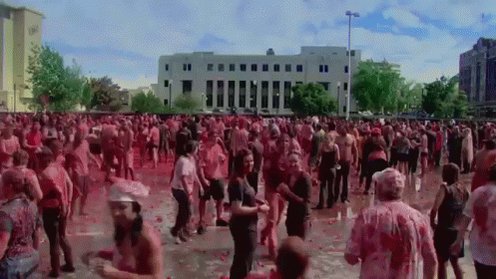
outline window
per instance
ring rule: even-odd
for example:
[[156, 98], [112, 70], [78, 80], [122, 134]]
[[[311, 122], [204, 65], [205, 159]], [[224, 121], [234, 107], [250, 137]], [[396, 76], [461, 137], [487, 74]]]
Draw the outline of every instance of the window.
[[246, 64], [240, 64], [240, 71], [246, 71]]
[[303, 65], [299, 64], [296, 66], [296, 71], [299, 72], [303, 72]]
[[246, 104], [246, 81], [239, 81], [239, 102], [238, 107], [241, 108], [245, 108]]
[[233, 72], [234, 70], [235, 72], [235, 64], [229, 64], [229, 71]]
[[164, 80], [164, 87], [169, 87], [169, 80]]
[[165, 64], [165, 71], [169, 71], [169, 64]]
[[285, 81], [284, 84], [284, 108], [290, 108], [291, 92], [291, 82], [289, 81]]
[[328, 70], [328, 65], [324, 65], [324, 72], [326, 72], [327, 74]]
[[319, 84], [323, 86], [324, 90], [329, 91], [330, 83], [328, 82], [318, 82]]
[[264, 72], [268, 72], [269, 66], [268, 64], [263, 64], [262, 67], [262, 71]]
[[163, 102], [164, 106], [168, 106], [169, 102], [168, 103], [168, 99], [164, 99]]
[[273, 103], [272, 101], [273, 108], [279, 109], [280, 91], [280, 82], [278, 81], [273, 81], [272, 85], [273, 87], [273, 94], [272, 99], [273, 97]]
[[231, 108], [235, 106], [235, 98], [234, 94], [235, 88], [235, 81], [228, 81], [228, 107], [230, 107]]
[[252, 72], [256, 72], [257, 70], [257, 64], [252, 64], [251, 66], [251, 70]]
[[[351, 56], [355, 56], [355, 50], [351, 50]], [[347, 55], [348, 57], [348, 53], [349, 53], [347, 50]]]
[[213, 81], [211, 80], [207, 80], [206, 85], [206, 106], [208, 107], [212, 107], [213, 105]]
[[344, 81], [343, 90], [348, 90], [348, 84], [349, 83], [345, 82]]
[[344, 68], [344, 73], [348, 73], [348, 67], [347, 64]]
[[183, 71], [191, 71], [192, 67], [191, 64], [183, 64]]
[[182, 93], [184, 94], [188, 94], [192, 92], [192, 87], [193, 81], [191, 80], [183, 80], [182, 83]]
[[269, 82], [267, 81], [262, 81], [261, 86], [262, 87], [261, 90], [262, 90], [261, 93], [262, 96], [261, 105], [262, 108], [268, 108], [268, 90]]
[[299, 85], [303, 84], [303, 82], [302, 81], [298, 81], [294, 84]]
[[220, 72], [224, 71], [224, 64], [218, 64], [218, 71]]
[[257, 103], [257, 82], [255, 81], [251, 81], [250, 84], [250, 108], [255, 108]]
[[279, 72], [280, 70], [280, 65], [278, 64], [274, 64], [273, 68], [274, 70], [274, 72]]
[[328, 72], [328, 65], [319, 65], [319, 72], [323, 73], [324, 72]]
[[224, 107], [224, 81], [220, 80], [218, 81], [217, 82], [217, 107]]
[[291, 72], [292, 69], [290, 68], [292, 68], [291, 65], [292, 64], [286, 64], [285, 67], [285, 71], [287, 72]]
[[207, 71], [213, 71], [213, 64], [207, 64]]

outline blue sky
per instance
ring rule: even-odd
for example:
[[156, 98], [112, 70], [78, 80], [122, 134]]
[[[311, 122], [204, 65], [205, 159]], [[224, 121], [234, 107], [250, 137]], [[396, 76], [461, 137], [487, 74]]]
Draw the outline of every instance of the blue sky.
[[387, 60], [401, 65], [402, 73], [406, 78], [420, 82], [429, 82], [443, 75], [453, 75], [458, 72], [458, 54], [471, 48], [480, 36], [496, 38], [496, 4], [493, 0], [277, 0], [104, 0], [73, 1], [69, 0], [6, 0], [9, 4], [28, 7], [41, 11], [45, 16], [42, 29], [43, 41], [60, 52], [68, 63], [74, 59], [81, 65], [85, 74], [92, 76], [108, 75], [123, 87], [132, 88], [157, 83], [158, 56], [179, 52], [206, 51], [229, 54], [264, 54], [267, 48], [274, 48], [277, 54], [298, 54], [301, 45], [320, 45], [347, 46], [348, 21], [344, 14], [349, 9], [359, 12], [362, 17], [353, 19], [352, 47], [362, 50], [364, 59]]

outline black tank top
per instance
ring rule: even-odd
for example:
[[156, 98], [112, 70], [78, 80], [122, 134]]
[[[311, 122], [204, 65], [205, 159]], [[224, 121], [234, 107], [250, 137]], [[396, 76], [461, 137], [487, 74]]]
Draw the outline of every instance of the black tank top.
[[336, 163], [337, 163], [335, 159], [336, 155], [336, 150], [333, 150], [329, 151], [322, 151], [321, 156], [322, 156], [320, 166], [320, 171], [329, 171], [330, 169], [335, 167]]
[[462, 215], [465, 204], [468, 199], [468, 191], [459, 189], [456, 186], [456, 184], [448, 186], [445, 186], [445, 197], [439, 209], [438, 216], [438, 224], [437, 228], [439, 229], [456, 230], [454, 224], [457, 219]]

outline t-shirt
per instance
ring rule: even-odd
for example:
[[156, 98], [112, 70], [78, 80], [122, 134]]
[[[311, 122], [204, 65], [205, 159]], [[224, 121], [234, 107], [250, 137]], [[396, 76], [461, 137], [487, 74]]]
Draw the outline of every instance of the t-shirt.
[[[240, 178], [233, 178], [229, 183], [228, 187], [228, 191], [229, 199], [231, 204], [236, 201], [241, 201], [242, 206], [252, 207], [256, 207], [255, 190], [248, 183], [247, 181]], [[244, 228], [248, 230], [257, 230], [258, 215], [248, 215], [242, 216], [232, 215], [230, 222], [231, 226], [239, 229]]]
[[72, 165], [74, 170], [77, 175], [84, 176], [89, 174], [89, 169], [88, 167], [89, 159], [88, 155], [89, 151], [89, 145], [87, 141], [83, 140], [81, 144], [72, 151], [71, 155], [73, 165]]
[[193, 192], [195, 180], [198, 180], [197, 174], [196, 165], [194, 161], [190, 158], [185, 156], [181, 156], [177, 161], [174, 171], [174, 175], [170, 186], [174, 189], [184, 190], [181, 180], [182, 176], [186, 176], [187, 186], [187, 193], [190, 194]]
[[463, 213], [474, 220], [472, 229], [470, 233], [470, 244], [473, 260], [482, 264], [492, 266], [496, 266], [496, 185], [489, 184], [478, 188], [474, 191], [468, 200]]
[[293, 188], [291, 189], [293, 193], [299, 197], [304, 199], [305, 202], [303, 204], [290, 199], [288, 203], [287, 217], [286, 222], [302, 222], [310, 216], [310, 205], [311, 191], [312, 185], [311, 178], [308, 174], [304, 173], [298, 177], [298, 178], [295, 182]]

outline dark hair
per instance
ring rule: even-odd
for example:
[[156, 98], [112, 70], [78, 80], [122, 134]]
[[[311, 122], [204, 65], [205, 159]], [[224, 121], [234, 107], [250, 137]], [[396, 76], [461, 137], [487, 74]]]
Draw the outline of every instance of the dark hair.
[[27, 165], [27, 164], [29, 160], [29, 155], [25, 150], [21, 149], [17, 150], [19, 151], [14, 152], [12, 156], [13, 158], [13, 162], [14, 166]]
[[244, 160], [246, 156], [252, 155], [252, 152], [248, 149], [240, 149], [236, 154], [233, 161], [233, 176], [235, 177], [239, 177], [243, 176], [244, 166]]
[[304, 242], [301, 238], [294, 236], [286, 238], [281, 245], [278, 250], [276, 261], [277, 271], [281, 274], [282, 278], [287, 279], [295, 279], [299, 278], [303, 276], [309, 264], [310, 257], [306, 248]]
[[445, 182], [449, 185], [451, 185], [455, 183], [459, 180], [460, 169], [457, 165], [453, 163], [449, 163], [449, 164], [444, 165], [442, 171], [442, 177]]
[[[136, 213], [137, 213], [137, 217], [134, 219], [132, 224], [130, 233], [132, 246], [136, 246], [138, 239], [141, 234], [143, 227], [143, 219], [140, 213], [141, 213], [141, 205], [137, 202], [133, 202], [132, 205], [132, 211]], [[126, 230], [121, 226], [119, 225], [115, 225], [114, 228], [115, 229], [114, 236], [114, 240], [116, 243], [117, 248], [121, 245], [127, 234]]]
[[192, 153], [196, 148], [197, 148], [198, 144], [197, 142], [193, 140], [190, 140], [186, 143], [185, 148], [185, 153], [188, 154]]

